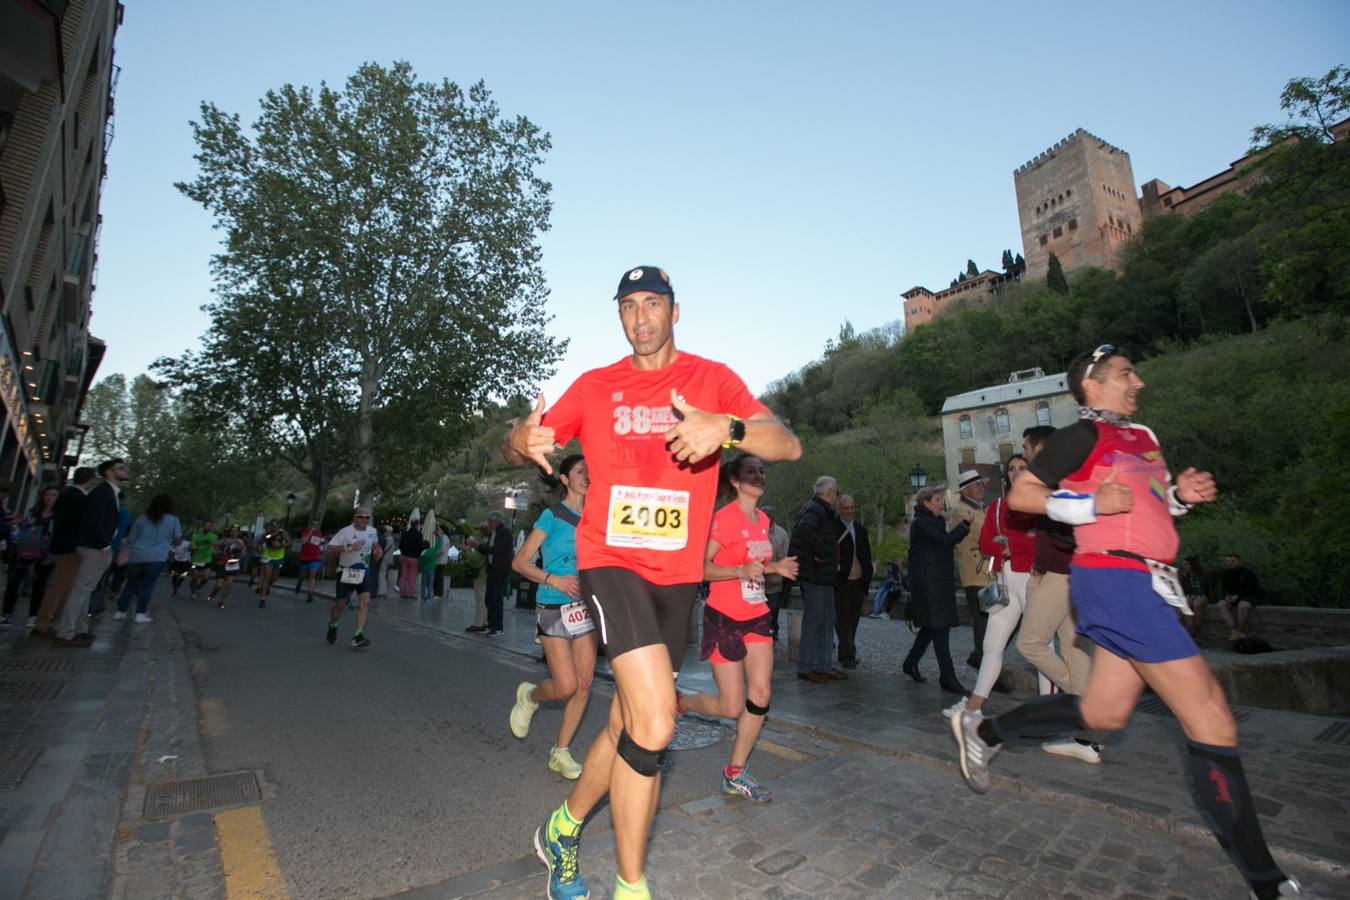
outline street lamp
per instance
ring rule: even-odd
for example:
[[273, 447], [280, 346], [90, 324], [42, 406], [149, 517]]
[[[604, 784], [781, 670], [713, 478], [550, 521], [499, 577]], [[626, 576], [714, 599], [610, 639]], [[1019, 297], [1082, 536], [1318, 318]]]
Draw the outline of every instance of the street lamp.
[[296, 494], [289, 491], [285, 497], [286, 509], [286, 516], [284, 530], [289, 531], [292, 508], [297, 500]]
[[916, 491], [923, 488], [926, 484], [928, 473], [923, 469], [921, 465], [917, 464], [909, 471], [909, 479], [911, 484]]

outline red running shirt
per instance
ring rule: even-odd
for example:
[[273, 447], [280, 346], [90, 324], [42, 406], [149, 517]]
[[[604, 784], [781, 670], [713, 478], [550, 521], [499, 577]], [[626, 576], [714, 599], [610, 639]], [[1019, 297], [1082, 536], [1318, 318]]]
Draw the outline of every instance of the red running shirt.
[[322, 544], [323, 540], [321, 531], [306, 529], [301, 535], [301, 542], [299, 554], [299, 561], [304, 562], [319, 561], [322, 556]]
[[1076, 546], [1072, 564], [1095, 567], [1147, 569], [1143, 563], [1127, 558], [1109, 555], [1107, 551], [1122, 550], [1168, 564], [1175, 558], [1179, 543], [1167, 497], [1172, 480], [1154, 432], [1138, 423], [1123, 426], [1083, 419], [1051, 435], [1028, 469], [1047, 486], [1081, 495], [1094, 494], [1114, 469], [1117, 482], [1130, 487], [1134, 503], [1130, 512], [1099, 516], [1094, 523], [1074, 527]]
[[612, 365], [584, 373], [545, 415], [541, 423], [554, 429], [558, 445], [579, 437], [585, 454], [591, 485], [576, 536], [578, 568], [618, 567], [629, 569], [654, 585], [686, 584], [702, 582], [703, 560], [717, 486], [718, 452], [692, 466], [677, 462], [665, 443], [665, 433], [677, 423], [670, 402], [672, 388], [699, 410], [745, 419], [767, 410], [727, 366], [682, 351], [670, 365], [653, 371], [635, 369], [629, 356]]
[[[722, 566], [735, 567], [754, 560], [770, 561], [774, 555], [769, 535], [771, 520], [762, 512], [757, 512], [757, 521], [752, 521], [736, 502], [731, 502], [719, 509], [713, 516], [709, 540], [718, 544], [720, 548], [713, 558], [713, 563]], [[755, 582], [737, 578], [710, 582], [709, 607], [737, 621], [747, 621], [769, 613], [762, 580]]]

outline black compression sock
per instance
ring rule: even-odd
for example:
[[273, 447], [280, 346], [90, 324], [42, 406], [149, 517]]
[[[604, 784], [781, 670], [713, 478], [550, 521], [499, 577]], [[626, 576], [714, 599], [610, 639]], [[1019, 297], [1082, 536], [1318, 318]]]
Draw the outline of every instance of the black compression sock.
[[1049, 732], [1065, 732], [1085, 728], [1079, 709], [1079, 697], [1071, 694], [1059, 693], [1032, 699], [997, 717], [983, 720], [977, 729], [981, 739], [993, 747], [1007, 738], [1017, 736], [1028, 731], [1036, 733]]
[[1261, 898], [1278, 896], [1278, 885], [1286, 877], [1272, 859], [1262, 833], [1237, 749], [1193, 742], [1188, 742], [1188, 775], [1195, 804], [1224, 849]]

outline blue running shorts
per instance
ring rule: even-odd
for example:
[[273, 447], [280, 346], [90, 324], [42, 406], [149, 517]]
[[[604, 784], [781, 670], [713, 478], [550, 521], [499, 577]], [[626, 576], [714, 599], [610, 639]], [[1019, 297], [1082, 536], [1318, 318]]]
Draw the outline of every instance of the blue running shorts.
[[1196, 656], [1199, 651], [1194, 641], [1178, 621], [1178, 611], [1169, 605], [1152, 589], [1152, 574], [1143, 570], [1119, 567], [1101, 568], [1072, 565], [1070, 579], [1070, 589], [1077, 620], [1077, 632], [1121, 658], [1144, 663], [1162, 663]]

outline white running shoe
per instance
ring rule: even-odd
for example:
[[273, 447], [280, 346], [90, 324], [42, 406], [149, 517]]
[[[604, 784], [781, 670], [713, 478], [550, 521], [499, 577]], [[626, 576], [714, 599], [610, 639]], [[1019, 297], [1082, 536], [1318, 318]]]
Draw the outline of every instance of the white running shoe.
[[942, 715], [947, 718], [951, 719], [954, 715], [958, 715], [967, 711], [967, 698], [964, 697], [949, 707], [942, 710]]
[[137, 613], [134, 618], [134, 624], [148, 624], [153, 623], [153, 619], [147, 614]]
[[958, 746], [960, 767], [968, 786], [977, 793], [986, 793], [990, 783], [988, 765], [993, 756], [1001, 749], [1001, 745], [989, 745], [979, 736], [978, 729], [983, 717], [979, 711], [966, 711], [949, 719], [953, 734]]
[[582, 765], [572, 757], [568, 748], [560, 748], [556, 746], [552, 748], [548, 762], [548, 768], [569, 780], [577, 780], [582, 772]]
[[1050, 754], [1079, 760], [1091, 764], [1099, 764], [1101, 760], [1101, 747], [1096, 743], [1084, 744], [1072, 738], [1062, 740], [1047, 742], [1041, 745], [1042, 750]]
[[516, 702], [509, 713], [509, 725], [511, 733], [518, 739], [524, 739], [528, 734], [532, 718], [539, 705], [536, 701], [530, 700], [530, 693], [535, 689], [536, 685], [529, 682], [523, 682], [517, 687]]
[[126, 612], [119, 611], [114, 613], [113, 617], [113, 621], [123, 621], [126, 617]]

